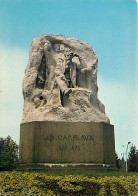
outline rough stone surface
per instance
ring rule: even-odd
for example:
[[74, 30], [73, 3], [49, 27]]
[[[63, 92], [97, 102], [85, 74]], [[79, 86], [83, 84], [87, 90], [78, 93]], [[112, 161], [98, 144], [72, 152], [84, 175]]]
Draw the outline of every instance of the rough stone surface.
[[22, 122], [41, 121], [70, 121], [77, 122], [75, 121], [84, 122], [104, 122], [109, 123], [109, 120], [105, 113], [105, 109], [103, 104], [98, 100], [97, 95], [98, 90], [97, 83], [97, 66], [98, 60], [95, 54], [90, 45], [79, 40], [72, 38], [67, 37], [60, 35], [44, 35], [34, 39], [31, 45], [29, 60], [25, 73], [23, 84], [24, 105], [23, 116]]
[[45, 165], [52, 164], [60, 164], [67, 163], [80, 165], [83, 164], [84, 166], [88, 164], [88, 165], [93, 164], [94, 167], [104, 164], [111, 165], [115, 165], [115, 156], [114, 133], [114, 126], [106, 123], [78, 122], [42, 122], [33, 122], [25, 123], [21, 124], [20, 139], [20, 164], [40, 164]]

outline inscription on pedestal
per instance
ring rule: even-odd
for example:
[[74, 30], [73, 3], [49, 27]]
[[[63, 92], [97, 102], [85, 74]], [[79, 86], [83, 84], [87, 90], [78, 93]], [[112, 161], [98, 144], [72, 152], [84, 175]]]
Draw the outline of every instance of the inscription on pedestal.
[[[44, 139], [46, 142], [49, 141], [56, 141], [57, 139], [57, 143], [59, 141], [60, 143], [64, 141], [87, 141], [85, 142], [90, 141], [94, 141], [94, 139], [93, 135], [84, 135], [86, 134], [80, 135], [75, 135], [77, 134], [70, 135], [58, 134], [56, 135], [52, 134], [48, 134], [50, 135], [46, 135], [44, 138]], [[68, 151], [66, 150], [71, 151], [69, 150], [74, 151], [79, 151], [81, 150], [81, 146], [79, 145], [74, 145], [76, 144], [72, 145], [68, 144], [69, 145], [65, 144], [64, 145], [62, 144], [59, 145], [58, 144], [55, 150], [64, 151]]]
[[55, 136], [53, 134], [49, 134], [51, 135], [47, 135], [47, 136], [43, 138], [47, 141], [48, 139], [49, 141], [56, 140], [65, 141], [63, 140], [69, 141], [80, 140], [84, 141], [88, 141], [92, 140], [93, 141], [94, 140], [93, 135], [64, 135], [60, 134]]

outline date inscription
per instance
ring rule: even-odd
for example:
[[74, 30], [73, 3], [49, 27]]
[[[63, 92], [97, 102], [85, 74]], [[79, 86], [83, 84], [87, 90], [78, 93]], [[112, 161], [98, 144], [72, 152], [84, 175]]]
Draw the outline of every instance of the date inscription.
[[72, 146], [63, 145], [59, 145], [57, 148], [57, 150], [62, 151], [70, 150], [75, 151], [80, 151], [80, 146], [76, 145]]

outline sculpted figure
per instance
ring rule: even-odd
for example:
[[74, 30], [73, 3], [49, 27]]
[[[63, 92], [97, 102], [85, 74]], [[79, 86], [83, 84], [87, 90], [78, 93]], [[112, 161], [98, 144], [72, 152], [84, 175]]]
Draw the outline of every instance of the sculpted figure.
[[42, 120], [55, 121], [69, 121], [100, 122], [100, 121], [109, 123], [109, 120], [105, 113], [104, 105], [98, 100], [97, 95], [98, 90], [97, 83], [97, 66], [98, 60], [96, 56], [91, 47], [87, 44], [78, 40], [71, 38], [59, 35], [44, 35], [34, 39], [32, 43], [30, 53], [28, 66], [27, 67], [25, 73], [23, 85], [24, 105], [23, 118], [23, 122], [36, 121]]

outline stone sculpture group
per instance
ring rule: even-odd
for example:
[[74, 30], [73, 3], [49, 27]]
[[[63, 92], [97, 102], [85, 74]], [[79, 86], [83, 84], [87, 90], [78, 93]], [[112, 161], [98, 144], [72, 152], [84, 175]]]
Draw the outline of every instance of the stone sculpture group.
[[98, 91], [97, 82], [97, 67], [98, 61], [97, 57], [89, 44], [88, 44], [76, 39], [67, 37], [60, 35], [44, 35], [34, 39], [31, 45], [29, 60], [25, 73], [23, 84], [24, 105], [23, 118], [22, 122], [43, 121], [52, 121], [95, 122], [104, 122], [109, 123], [109, 120], [105, 113], [105, 109], [103, 104], [98, 100], [97, 95]]

